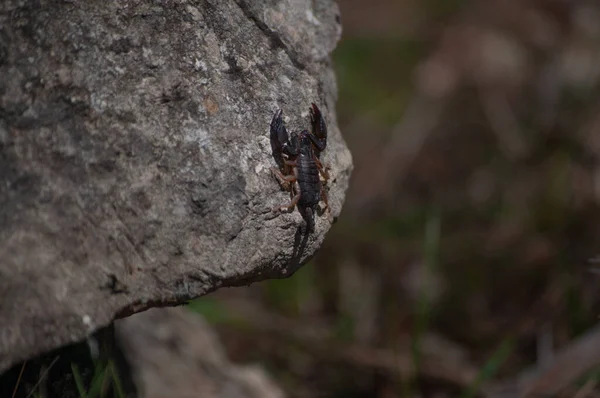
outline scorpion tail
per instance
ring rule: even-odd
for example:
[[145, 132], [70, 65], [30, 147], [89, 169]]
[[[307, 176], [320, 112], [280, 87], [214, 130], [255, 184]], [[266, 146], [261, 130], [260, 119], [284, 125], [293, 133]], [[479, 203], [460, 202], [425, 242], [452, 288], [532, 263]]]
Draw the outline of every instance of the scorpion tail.
[[313, 210], [311, 207], [307, 207], [306, 210], [308, 232], [310, 233], [314, 232], [315, 227], [314, 214]]

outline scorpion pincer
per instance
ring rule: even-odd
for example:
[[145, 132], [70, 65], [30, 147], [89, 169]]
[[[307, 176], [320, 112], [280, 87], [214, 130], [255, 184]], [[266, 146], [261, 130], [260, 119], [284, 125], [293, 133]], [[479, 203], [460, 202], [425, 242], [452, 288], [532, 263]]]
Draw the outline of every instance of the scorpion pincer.
[[306, 217], [309, 231], [314, 231], [314, 215], [321, 199], [325, 204], [325, 210], [329, 208], [325, 187], [320, 178], [321, 175], [326, 182], [330, 177], [320, 160], [320, 153], [325, 150], [327, 138], [327, 127], [323, 117], [318, 107], [313, 103], [310, 109], [311, 131], [304, 130], [300, 133], [292, 132], [289, 136], [282, 118], [282, 110], [278, 110], [273, 117], [270, 127], [270, 137], [274, 155], [282, 160], [282, 170], [275, 168], [271, 169], [280, 184], [293, 195], [291, 202], [286, 205], [276, 207], [273, 211], [291, 210], [297, 205], [306, 211]]

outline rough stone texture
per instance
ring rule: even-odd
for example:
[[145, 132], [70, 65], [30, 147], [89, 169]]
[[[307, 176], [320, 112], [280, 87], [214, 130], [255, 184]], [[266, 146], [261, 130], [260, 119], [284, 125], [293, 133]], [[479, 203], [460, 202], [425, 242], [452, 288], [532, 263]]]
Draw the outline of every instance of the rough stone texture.
[[[3, 0], [0, 4], [0, 371], [16, 362], [52, 348], [81, 339], [113, 319], [152, 307], [178, 304], [218, 288], [289, 275], [312, 256], [341, 208], [351, 169], [351, 157], [337, 127], [335, 116], [336, 84], [329, 57], [340, 36], [338, 8], [332, 0], [241, 0], [163, 1], [103, 0], [69, 1]], [[271, 154], [268, 126], [275, 109], [282, 107], [292, 130], [308, 127], [308, 107], [313, 100], [321, 107], [331, 132], [323, 160], [331, 165], [329, 196], [332, 214], [317, 216], [315, 234], [304, 234], [304, 223], [298, 211], [277, 215], [269, 209], [290, 199], [268, 171], [275, 163]]]
[[169, 397], [174, 398], [282, 398], [286, 395], [259, 366], [241, 366], [233, 364], [228, 360], [217, 336], [199, 316], [180, 308], [170, 309], [152, 309], [116, 322], [115, 328], [117, 341], [130, 366], [133, 379], [140, 397], [149, 398]]

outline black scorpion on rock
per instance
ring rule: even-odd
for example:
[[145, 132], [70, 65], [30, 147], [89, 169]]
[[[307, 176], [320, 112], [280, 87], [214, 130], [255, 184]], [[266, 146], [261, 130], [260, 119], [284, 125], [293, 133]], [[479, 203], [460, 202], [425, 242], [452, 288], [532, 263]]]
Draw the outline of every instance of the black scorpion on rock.
[[278, 110], [273, 117], [270, 127], [270, 138], [274, 155], [281, 160], [282, 170], [271, 168], [274, 175], [282, 186], [293, 195], [290, 203], [273, 209], [277, 212], [292, 209], [297, 205], [306, 211], [306, 217], [309, 231], [314, 231], [314, 215], [321, 199], [325, 204], [324, 210], [329, 209], [325, 187], [325, 183], [321, 183], [320, 174], [327, 183], [329, 175], [319, 158], [321, 152], [325, 151], [327, 138], [327, 127], [323, 117], [318, 107], [313, 103], [310, 109], [311, 131], [304, 130], [300, 133], [292, 132], [289, 136], [282, 118], [283, 110]]

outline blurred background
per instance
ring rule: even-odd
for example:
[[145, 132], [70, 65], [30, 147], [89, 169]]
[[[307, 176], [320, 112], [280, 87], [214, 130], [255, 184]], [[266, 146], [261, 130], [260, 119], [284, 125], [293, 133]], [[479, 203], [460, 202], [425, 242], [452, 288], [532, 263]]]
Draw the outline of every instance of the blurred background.
[[600, 354], [600, 341], [594, 328], [600, 314], [600, 277], [593, 260], [600, 252], [600, 90], [600, 4], [596, 1], [542, 0], [341, 0], [344, 35], [334, 57], [339, 86], [338, 123], [354, 157], [355, 169], [343, 212], [315, 259], [288, 279], [258, 283], [247, 288], [225, 289], [195, 301], [189, 307], [213, 324], [234, 362], [262, 364], [291, 397], [435, 397], [478, 396], [495, 389], [510, 397], [511, 385], [562, 358], [563, 396], [600, 396], [595, 390]]

